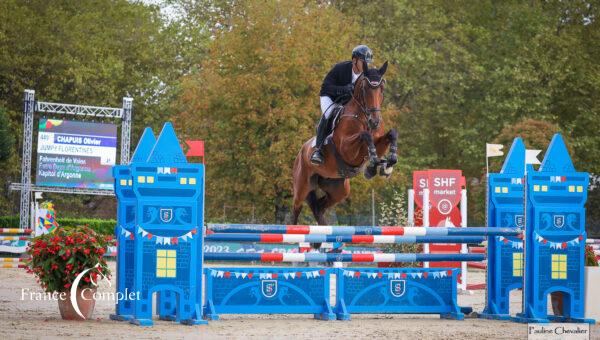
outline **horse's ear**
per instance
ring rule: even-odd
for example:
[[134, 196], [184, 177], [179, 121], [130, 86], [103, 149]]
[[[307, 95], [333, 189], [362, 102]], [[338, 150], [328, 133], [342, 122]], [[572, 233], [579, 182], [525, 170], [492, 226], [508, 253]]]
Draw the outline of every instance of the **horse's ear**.
[[368, 69], [368, 65], [366, 61], [362, 60], [363, 66], [363, 73], [366, 77]]
[[385, 63], [383, 65], [379, 70], [379, 72], [378, 72], [381, 77], [383, 77], [387, 69], [388, 63], [388, 61], [385, 61]]

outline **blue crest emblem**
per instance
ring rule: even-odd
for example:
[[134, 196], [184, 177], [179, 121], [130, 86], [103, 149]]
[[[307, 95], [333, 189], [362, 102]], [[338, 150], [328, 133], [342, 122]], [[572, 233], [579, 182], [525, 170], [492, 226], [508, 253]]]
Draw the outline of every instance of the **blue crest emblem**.
[[514, 216], [514, 220], [516, 227], [522, 228], [524, 225], [525, 220], [524, 219], [524, 215], [520, 214], [515, 214]]
[[390, 291], [393, 297], [399, 297], [403, 296], [406, 290], [406, 281], [404, 280], [390, 280]]
[[169, 208], [161, 208], [160, 211], [160, 220], [165, 223], [169, 223], [173, 218], [173, 210]]
[[564, 226], [565, 220], [565, 216], [563, 215], [554, 215], [554, 226], [558, 228], [562, 228]]
[[268, 298], [271, 298], [275, 296], [277, 292], [278, 288], [278, 282], [275, 280], [264, 280], [262, 281], [261, 282], [261, 290], [263, 295]]

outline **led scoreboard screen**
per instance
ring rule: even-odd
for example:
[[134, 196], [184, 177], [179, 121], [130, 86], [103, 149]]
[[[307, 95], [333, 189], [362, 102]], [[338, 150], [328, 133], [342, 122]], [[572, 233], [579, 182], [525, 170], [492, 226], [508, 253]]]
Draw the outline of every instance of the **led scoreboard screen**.
[[111, 170], [112, 166], [115, 165], [117, 140], [117, 125], [111, 124], [49, 119], [40, 119], [39, 123], [37, 153], [37, 161], [36, 184], [43, 186], [51, 186], [113, 190], [113, 181]]

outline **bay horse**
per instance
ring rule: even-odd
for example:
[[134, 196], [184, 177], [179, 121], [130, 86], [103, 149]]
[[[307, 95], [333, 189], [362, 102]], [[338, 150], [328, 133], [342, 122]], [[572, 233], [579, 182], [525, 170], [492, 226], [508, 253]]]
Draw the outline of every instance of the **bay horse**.
[[[327, 221], [324, 216], [327, 210], [345, 199], [350, 194], [350, 178], [363, 171], [366, 178], [370, 179], [379, 174], [389, 178], [397, 161], [397, 132], [394, 128], [385, 133], [381, 110], [385, 81], [383, 77], [388, 65], [387, 60], [381, 68], [368, 68], [367, 63], [363, 62], [363, 72], [356, 81], [350, 101], [343, 106], [334, 129], [333, 135], [329, 137], [327, 145], [323, 146], [324, 163], [320, 165], [311, 164], [310, 157], [314, 147], [314, 137], [304, 143], [295, 160], [293, 168], [293, 224], [297, 224], [304, 200], [306, 201], [319, 225], [326, 225]], [[326, 194], [319, 198], [316, 192], [318, 187]], [[389, 151], [387, 158], [382, 157]]]

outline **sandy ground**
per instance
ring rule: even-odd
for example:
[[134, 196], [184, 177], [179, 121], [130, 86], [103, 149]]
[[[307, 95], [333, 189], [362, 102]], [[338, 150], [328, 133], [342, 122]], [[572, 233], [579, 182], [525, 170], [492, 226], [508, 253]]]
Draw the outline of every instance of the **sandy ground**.
[[[114, 301], [97, 301], [92, 320], [80, 322], [74, 321], [63, 321], [60, 317], [56, 301], [32, 301], [27, 298], [22, 300], [22, 287], [41, 292], [32, 275], [27, 274], [24, 269], [0, 269], [0, 327], [6, 339], [70, 338], [155, 339], [203, 338], [208, 339], [221, 338], [232, 339], [255, 338], [276, 338], [313, 339], [317, 338], [362, 339], [520, 339], [526, 338], [526, 325], [511, 322], [484, 320], [469, 318], [463, 321], [445, 320], [435, 316], [405, 315], [353, 315], [352, 321], [323, 321], [313, 320], [311, 315], [223, 315], [219, 321], [211, 321], [208, 326], [186, 326], [166, 321], [155, 320], [155, 327], [143, 328], [126, 323], [109, 320], [108, 315], [114, 311]], [[469, 295], [463, 294], [459, 295], [459, 303], [463, 306], [472, 306], [476, 312], [484, 308], [485, 292], [481, 290]], [[485, 276], [483, 271], [469, 272], [471, 282], [483, 282]], [[510, 312], [520, 310], [520, 293], [514, 292]], [[591, 339], [600, 339], [600, 324], [591, 326]], [[100, 286], [100, 291], [107, 291], [112, 288], [105, 284]], [[111, 264], [114, 273], [114, 263]]]

